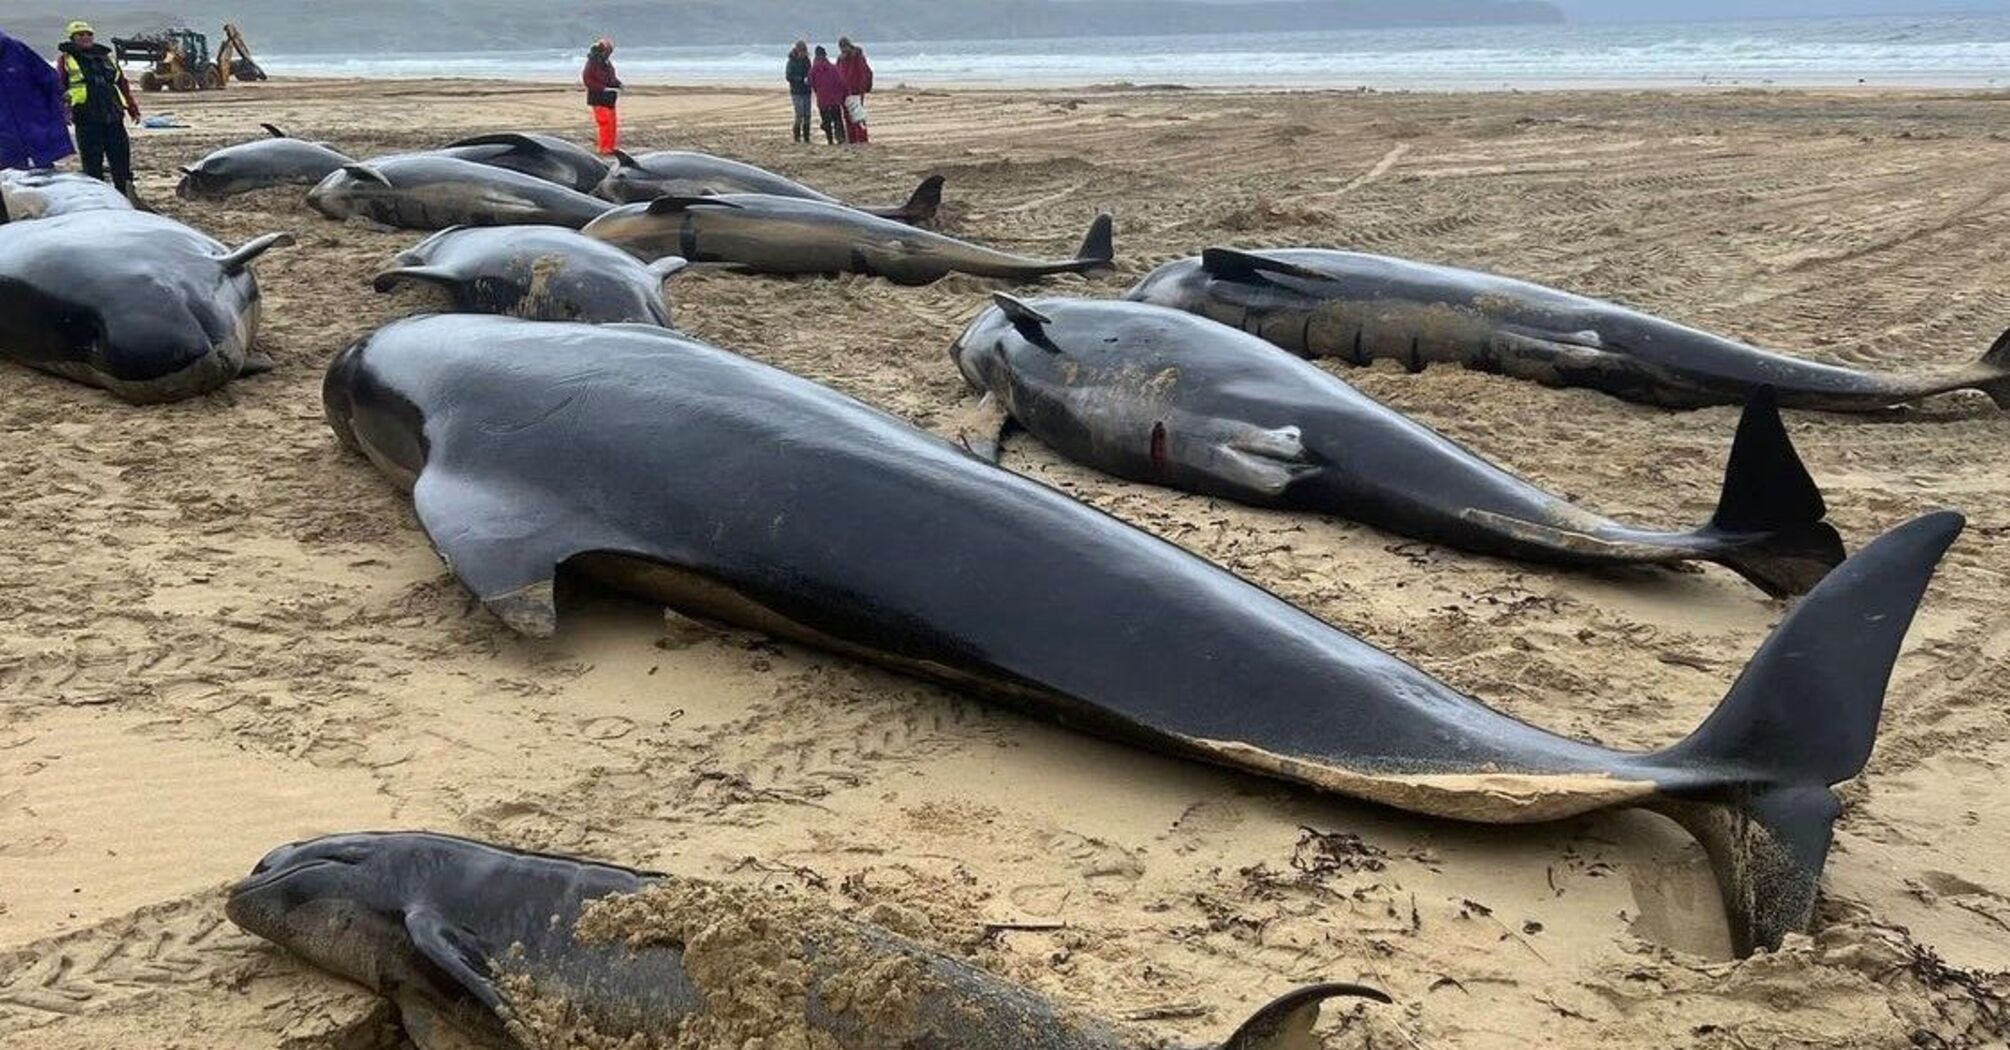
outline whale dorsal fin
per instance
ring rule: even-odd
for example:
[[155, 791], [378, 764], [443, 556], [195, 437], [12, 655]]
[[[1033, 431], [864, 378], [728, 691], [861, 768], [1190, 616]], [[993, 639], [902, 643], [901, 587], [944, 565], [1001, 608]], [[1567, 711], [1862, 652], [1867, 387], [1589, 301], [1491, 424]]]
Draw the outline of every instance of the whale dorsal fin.
[[1311, 1031], [1318, 1020], [1322, 1003], [1330, 999], [1345, 996], [1365, 998], [1384, 1003], [1393, 1002], [1387, 994], [1373, 988], [1348, 984], [1321, 984], [1304, 987], [1287, 994], [1256, 1011], [1218, 1050], [1317, 1050], [1324, 1045]]
[[1260, 254], [1225, 248], [1208, 248], [1203, 251], [1201, 258], [1202, 270], [1218, 279], [1245, 282], [1261, 281], [1266, 274], [1330, 282], [1336, 279], [1332, 275], [1282, 260]]
[[620, 168], [637, 168], [641, 167], [638, 161], [627, 151], [617, 148], [611, 152]]
[[666, 195], [653, 199], [648, 206], [647, 213], [654, 215], [669, 214], [690, 209], [704, 207], [739, 209], [741, 205], [714, 197]]
[[264, 129], [271, 138], [281, 139], [292, 138], [289, 134], [279, 127], [271, 123], [261, 123], [260, 127]]

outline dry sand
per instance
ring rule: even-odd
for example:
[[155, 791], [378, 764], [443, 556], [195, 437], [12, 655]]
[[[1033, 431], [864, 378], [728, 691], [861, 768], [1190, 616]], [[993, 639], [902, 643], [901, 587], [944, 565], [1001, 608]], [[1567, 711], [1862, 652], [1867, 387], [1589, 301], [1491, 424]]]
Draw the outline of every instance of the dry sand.
[[[590, 130], [573, 91], [495, 83], [277, 83], [155, 103], [195, 126], [141, 137], [142, 188], [166, 211], [229, 241], [289, 228], [302, 243], [260, 262], [275, 372], [197, 402], [145, 410], [16, 366], [0, 371], [0, 1047], [386, 1047], [386, 1016], [367, 995], [300, 966], [222, 922], [216, 889], [281, 840], [339, 830], [422, 827], [793, 891], [884, 923], [1077, 1005], [1185, 1040], [1218, 1039], [1259, 1002], [1312, 978], [1370, 981], [1401, 1005], [1339, 1009], [1333, 1047], [2001, 1047], [2010, 952], [2010, 673], [2009, 417], [1967, 397], [1874, 419], [1795, 414], [1789, 425], [1853, 545], [1923, 510], [1954, 505], [1973, 519], [1934, 587], [1896, 675], [1871, 768], [1850, 785], [1815, 931], [1775, 956], [1728, 962], [1718, 896], [1699, 848], [1668, 823], [1634, 812], [1503, 830], [1430, 822], [1074, 736], [895, 675], [745, 634], [668, 624], [655, 608], [589, 594], [549, 643], [510, 637], [446, 575], [393, 487], [337, 446], [320, 418], [320, 366], [345, 343], [428, 300], [370, 294], [366, 275], [417, 236], [325, 222], [288, 191], [195, 206], [171, 197], [172, 168], [273, 121], [365, 156], [488, 129]], [[948, 229], [1018, 250], [1065, 253], [1100, 208], [1117, 215], [1120, 272], [1051, 282], [1054, 292], [1113, 296], [1151, 265], [1210, 243], [1347, 246], [1490, 268], [1614, 298], [1757, 341], [1860, 365], [1914, 370], [1970, 362], [2010, 319], [2010, 102], [2000, 97], [1733, 93], [1429, 96], [1092, 91], [991, 94], [886, 90], [875, 104], [877, 144], [856, 152], [789, 145], [786, 100], [772, 93], [639, 91], [625, 110], [634, 148], [702, 147], [764, 164], [866, 203], [895, 203], [928, 171], [948, 175]], [[1213, 559], [1521, 717], [1609, 745], [1656, 746], [1693, 728], [1783, 611], [1727, 572], [1558, 573], [1435, 549], [1334, 520], [1269, 513], [1100, 478], [1019, 438], [1005, 462]], [[1588, 506], [1651, 524], [1698, 523], [1709, 515], [1735, 413], [1676, 414], [1444, 368], [1421, 374], [1342, 370], [1375, 395]], [[698, 336], [823, 381], [941, 430], [965, 395], [944, 350], [992, 285], [960, 277], [920, 290], [860, 279], [782, 281], [697, 274], [674, 284], [679, 322]]]

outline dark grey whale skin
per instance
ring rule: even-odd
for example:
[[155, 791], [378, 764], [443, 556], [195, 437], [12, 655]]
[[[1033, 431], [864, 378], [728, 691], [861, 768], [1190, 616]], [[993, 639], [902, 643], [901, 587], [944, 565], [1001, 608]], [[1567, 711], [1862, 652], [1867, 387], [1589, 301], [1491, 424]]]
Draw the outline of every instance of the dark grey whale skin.
[[453, 157], [519, 172], [583, 193], [592, 193], [607, 176], [610, 165], [590, 151], [570, 141], [547, 134], [502, 131], [458, 140], [430, 153], [434, 155]]
[[334, 171], [355, 160], [327, 145], [295, 138], [268, 124], [268, 137], [221, 148], [180, 169], [184, 173], [175, 190], [180, 198], [215, 200], [250, 191], [285, 185], [316, 185]]
[[1932, 571], [1962, 525], [1958, 514], [1927, 515], [1871, 544], [1818, 585], [1789, 614], [1713, 714], [1693, 735], [1653, 753], [1614, 750], [1559, 736], [1512, 718], [1198, 557], [828, 388], [662, 329], [446, 316], [397, 321], [335, 356], [323, 387], [327, 416], [338, 437], [411, 491], [419, 521], [454, 574], [508, 626], [531, 635], [555, 631], [554, 577], [561, 565], [696, 615], [742, 624], [933, 679], [1077, 728], [1169, 752], [1440, 817], [1506, 824], [1557, 819], [1616, 805], [1651, 805], [1687, 824], [1714, 855], [1739, 949], [1773, 945], [1808, 921], [1839, 803], [1829, 787], [1855, 775], [1868, 758], [1892, 665]]
[[1767, 351], [1626, 307], [1492, 274], [1363, 253], [1313, 249], [1241, 250], [1209, 249], [1200, 256], [1165, 263], [1137, 283], [1126, 298], [1194, 312], [1255, 334], [1295, 354], [1365, 365], [1374, 360], [1395, 360], [1416, 371], [1438, 361], [1556, 386], [1594, 389], [1625, 400], [1673, 408], [1746, 404], [1760, 387], [1771, 387], [1782, 407], [1837, 412], [1875, 412], [1954, 390], [1980, 389], [2002, 407], [2010, 407], [2010, 332], [1974, 364], [1952, 372], [1914, 377], [1872, 373]]
[[234, 250], [179, 222], [146, 212], [113, 209], [85, 211], [0, 225], [0, 355], [31, 367], [105, 389], [134, 405], [175, 401], [206, 394], [241, 376], [271, 369], [271, 362], [254, 349], [262, 302], [251, 262], [272, 246], [293, 243], [290, 234], [270, 233]]
[[533, 320], [578, 321], [588, 323], [650, 323], [671, 327], [671, 309], [664, 292], [664, 282], [684, 267], [684, 260], [673, 256], [647, 265], [619, 249], [560, 226], [515, 226], [507, 227], [456, 227], [440, 232], [397, 256], [395, 265], [374, 276], [373, 287], [381, 294], [410, 281], [444, 288], [458, 312], [499, 314]]
[[[633, 156], [616, 149], [616, 164], [594, 192], [615, 203], [644, 203], [665, 195], [689, 197], [734, 193], [753, 193], [804, 199], [839, 205], [845, 202], [803, 184], [757, 166], [709, 154], [689, 151], [662, 151]], [[937, 215], [944, 179], [938, 174], [925, 179], [902, 206], [880, 208], [860, 207], [860, 211], [910, 224], [930, 222]]]
[[1022, 302], [1001, 293], [951, 347], [951, 356], [970, 385], [1010, 413], [1008, 417], [1065, 456], [1114, 475], [1257, 505], [1334, 514], [1413, 538], [1504, 557], [1575, 566], [1670, 563], [1693, 560], [1721, 561], [1775, 597], [1804, 593], [1845, 557], [1841, 539], [1827, 523], [1823, 498], [1796, 454], [1769, 396], [1761, 392], [1740, 424], [1718, 510], [1710, 524], [1684, 533], [1625, 526], [1532, 485], [1320, 369], [1251, 335], [1198, 316], [1150, 304], [1050, 298]]
[[698, 197], [662, 197], [647, 203], [620, 206], [589, 223], [582, 232], [623, 248], [646, 260], [675, 254], [695, 263], [721, 263], [744, 272], [773, 275], [861, 273], [907, 285], [926, 285], [954, 273], [1025, 281], [1059, 273], [1083, 273], [1110, 267], [1114, 254], [1112, 219], [1106, 214], [1097, 217], [1073, 260], [1038, 260], [1007, 253], [834, 204], [765, 194], [730, 194]]
[[329, 174], [308, 195], [309, 204], [328, 218], [362, 217], [388, 226], [438, 231], [454, 226], [553, 225], [577, 230], [610, 209], [609, 203], [521, 172], [452, 157], [424, 154], [401, 154], [345, 166]]
[[[637, 893], [672, 877], [576, 859], [529, 853], [437, 834], [404, 832], [335, 835], [277, 848], [230, 890], [225, 912], [238, 926], [394, 1000], [407, 1033], [421, 1050], [533, 1050], [510, 989], [526, 977], [541, 998], [561, 1001], [601, 1037], [668, 1036], [682, 1023], [709, 1010], [704, 993], [684, 967], [682, 947], [664, 942], [638, 947], [585, 941], [575, 934], [580, 915], [592, 901]], [[1140, 1050], [1157, 1046], [873, 925], [835, 921], [826, 930], [805, 933], [801, 947], [810, 993], [804, 1020], [814, 1031], [856, 1050]], [[916, 970], [930, 986], [901, 1031], [885, 1029], [889, 1021], [832, 1002], [826, 989], [856, 986], [862, 966], [889, 964]], [[1270, 1032], [1315, 1018], [1321, 1001], [1346, 994], [1388, 1002], [1383, 994], [1360, 986], [1329, 984], [1304, 987], [1259, 1010], [1223, 1050], [1287, 1050]]]

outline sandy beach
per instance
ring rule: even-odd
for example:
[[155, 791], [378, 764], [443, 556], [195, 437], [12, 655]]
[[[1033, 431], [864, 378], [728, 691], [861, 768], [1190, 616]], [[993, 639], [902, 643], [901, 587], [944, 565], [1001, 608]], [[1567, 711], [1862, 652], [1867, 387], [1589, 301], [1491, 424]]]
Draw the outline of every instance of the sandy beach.
[[[175, 168], [273, 123], [360, 156], [431, 146], [483, 130], [545, 130], [590, 142], [591, 120], [573, 89], [501, 82], [274, 82], [151, 102], [192, 126], [138, 137], [141, 192], [160, 210], [232, 243], [286, 229], [300, 241], [261, 260], [265, 345], [279, 369], [196, 401], [147, 409], [13, 364], [0, 373], [0, 1048], [394, 1048], [390, 1013], [370, 994], [300, 965], [224, 921], [219, 890], [274, 844], [331, 831], [420, 827], [765, 888], [879, 922], [1074, 1005], [1188, 1044], [1221, 1039], [1262, 1001], [1311, 979], [1371, 982], [1398, 1001], [1329, 1010], [1330, 1048], [2002, 1047], [2010, 1036], [2010, 541], [2010, 416], [1965, 393], [1878, 417], [1790, 414], [1789, 427], [1851, 549], [1920, 512], [1952, 506], [1971, 522], [1934, 584], [1894, 678], [1871, 767], [1848, 785], [1815, 928], [1774, 954], [1732, 961], [1717, 888], [1701, 849], [1670, 822], [1636, 811], [1512, 829], [1434, 822], [1074, 735], [892, 673], [591, 591], [572, 598], [556, 640], [512, 637], [447, 574], [396, 488], [338, 446], [321, 417], [321, 369], [334, 352], [388, 320], [433, 307], [429, 292], [371, 293], [368, 276], [423, 235], [323, 220], [292, 190], [199, 204], [174, 198]], [[869, 149], [793, 146], [786, 97], [752, 90], [639, 88], [623, 100], [628, 147], [705, 149], [760, 164], [863, 204], [896, 204], [929, 172], [946, 175], [945, 230], [1031, 255], [1067, 255], [1099, 209], [1116, 216], [1117, 271], [1048, 281], [1050, 293], [1114, 297], [1152, 266], [1210, 245], [1348, 247], [1499, 271], [1631, 304], [1758, 343], [1859, 366], [1914, 372], [1970, 364], [2010, 325], [2010, 99], [2002, 95], [1732, 92], [1424, 95], [1094, 89], [1035, 93], [896, 89], [882, 72]], [[1273, 513], [1114, 480], [1067, 463], [1021, 435], [1004, 463], [1211, 559], [1527, 721], [1613, 746], [1654, 748], [1692, 730], [1786, 610], [1727, 571], [1562, 572], [1461, 554], [1321, 517]], [[1328, 366], [1353, 384], [1551, 489], [1627, 521], [1686, 528], [1710, 517], [1737, 412], [1671, 412], [1466, 371]], [[828, 384], [941, 432], [969, 397], [945, 351], [998, 284], [959, 276], [918, 290], [863, 278], [779, 280], [694, 272], [671, 284], [678, 324], [696, 336]]]

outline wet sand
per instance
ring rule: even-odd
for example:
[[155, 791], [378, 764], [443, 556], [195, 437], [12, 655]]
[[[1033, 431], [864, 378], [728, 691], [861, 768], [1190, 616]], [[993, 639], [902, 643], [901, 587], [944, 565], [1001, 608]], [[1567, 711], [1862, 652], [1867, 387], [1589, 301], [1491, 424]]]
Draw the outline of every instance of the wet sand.
[[[420, 290], [375, 296], [367, 276], [419, 236], [324, 221], [288, 190], [199, 205], [172, 197], [173, 169], [270, 121], [364, 157], [500, 128], [591, 134], [571, 90], [474, 82], [269, 84], [152, 103], [194, 126], [140, 138], [141, 187], [161, 210], [233, 243], [281, 228], [302, 240], [260, 261], [273, 372], [195, 402], [146, 410], [17, 366], [0, 370], [0, 1048], [396, 1046], [373, 998], [303, 967], [223, 923], [217, 889], [280, 841], [329, 831], [421, 827], [789, 891], [880, 922], [1069, 1002], [1188, 1042], [1222, 1038], [1250, 1009], [1294, 984], [1321, 978], [1376, 983], [1400, 1004], [1337, 1009], [1331, 1047], [2001, 1047], [2010, 970], [2010, 616], [2002, 599], [2010, 568], [2010, 417], [1966, 394], [1877, 418], [1792, 414], [1790, 428], [1852, 548], [1919, 512], [1950, 505], [1971, 515], [1899, 663], [1871, 767], [1848, 786], [1815, 931], [1773, 956], [1731, 963], [1715, 884], [1700, 849], [1671, 824], [1639, 812], [1504, 829], [1436, 823], [1079, 737], [902, 677], [745, 633], [667, 622], [657, 608], [581, 594], [555, 641], [512, 638], [446, 575], [398, 491], [336, 444], [320, 417], [321, 365], [351, 339], [433, 302]], [[882, 91], [868, 150], [792, 146], [786, 98], [755, 92], [639, 90], [625, 105], [630, 148], [704, 148], [762, 164], [864, 204], [896, 204], [928, 172], [945, 173], [948, 231], [1033, 255], [1067, 254], [1098, 209], [1117, 216], [1118, 272], [1048, 282], [1054, 294], [1115, 295], [1152, 265], [1214, 243], [1344, 246], [1491, 269], [1603, 296], [1825, 360], [1904, 371], [1968, 364], [2010, 323], [2010, 102], [1999, 96], [1725, 92], [1447, 95]], [[1004, 462], [1214, 560], [1526, 720], [1615, 746], [1656, 747], [1696, 726], [1784, 610], [1726, 571], [1561, 573], [1437, 549], [1336, 520], [1271, 513], [1102, 478], [1017, 437]], [[1461, 371], [1334, 368], [1372, 394], [1592, 508], [1651, 525], [1695, 525], [1710, 516], [1736, 412], [1673, 413]], [[782, 281], [696, 273], [672, 284], [679, 324], [700, 337], [819, 380], [942, 431], [967, 396], [945, 350], [996, 284], [960, 277], [918, 290], [857, 278]]]

